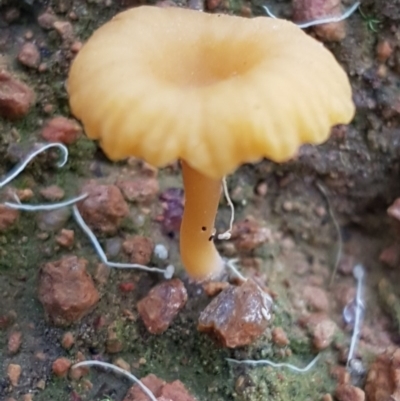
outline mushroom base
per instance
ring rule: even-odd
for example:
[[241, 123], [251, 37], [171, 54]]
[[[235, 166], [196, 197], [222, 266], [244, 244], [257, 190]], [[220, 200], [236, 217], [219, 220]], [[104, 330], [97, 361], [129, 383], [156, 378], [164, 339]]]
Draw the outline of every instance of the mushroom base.
[[221, 180], [216, 180], [205, 176], [192, 168], [185, 161], [181, 161], [185, 194], [185, 204], [180, 233], [180, 249], [182, 262], [186, 270], [191, 277], [197, 280], [201, 280], [209, 278], [219, 273], [223, 267], [224, 264], [213, 242], [214, 226], [215, 217], [217, 212], [221, 191]]

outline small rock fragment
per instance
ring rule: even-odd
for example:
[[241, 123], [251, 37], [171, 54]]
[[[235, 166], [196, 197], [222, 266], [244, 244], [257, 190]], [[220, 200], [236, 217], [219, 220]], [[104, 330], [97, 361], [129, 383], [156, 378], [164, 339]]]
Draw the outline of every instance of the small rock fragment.
[[[154, 374], [150, 374], [147, 376], [142, 378], [141, 381], [157, 398], [162, 388], [166, 383], [164, 380], [160, 379]], [[136, 384], [130, 388], [127, 393], [123, 401], [148, 401], [149, 399], [145, 393], [144, 393], [139, 385]]]
[[[187, 390], [181, 381], [177, 380], [171, 383], [167, 383], [156, 376], [151, 374], [140, 380], [154, 395], [158, 401], [197, 401]], [[135, 385], [130, 388], [123, 401], [149, 401], [150, 399], [136, 383]]]
[[7, 375], [12, 385], [12, 386], [16, 387], [17, 386], [21, 375], [22, 369], [20, 365], [16, 364], [9, 364], [7, 368]]
[[64, 198], [65, 192], [61, 187], [60, 187], [56, 185], [51, 185], [40, 190], [40, 193], [43, 198], [49, 201], [59, 201]]
[[52, 370], [54, 375], [58, 377], [66, 377], [70, 368], [72, 364], [70, 360], [68, 358], [62, 357], [55, 360], [52, 365]]
[[74, 231], [69, 229], [62, 229], [59, 235], [56, 236], [55, 240], [57, 244], [64, 248], [70, 249], [73, 247], [75, 235]]
[[11, 354], [15, 354], [19, 351], [22, 341], [22, 332], [18, 331], [13, 331], [9, 334], [8, 341], [8, 352]]
[[178, 279], [173, 279], [164, 282], [152, 288], [146, 297], [139, 301], [137, 305], [138, 311], [148, 331], [153, 334], [162, 334], [169, 326], [178, 313], [184, 306], [187, 300], [187, 292], [182, 281]]
[[306, 323], [307, 327], [310, 332], [313, 339], [313, 344], [315, 348], [319, 351], [325, 349], [330, 346], [337, 329], [336, 323], [323, 313], [316, 313], [309, 315], [306, 319]]
[[47, 30], [53, 29], [53, 24], [57, 21], [57, 17], [56, 16], [51, 9], [47, 9], [46, 11], [39, 15], [38, 19], [37, 20], [40, 27]]
[[169, 188], [163, 192], [160, 196], [162, 202], [163, 209], [164, 209], [161, 222], [163, 230], [167, 235], [173, 236], [177, 232], [179, 232], [183, 213], [183, 191], [179, 188]]
[[122, 247], [125, 253], [129, 255], [129, 259], [130, 263], [135, 263], [144, 265], [148, 265], [150, 262], [154, 247], [153, 241], [149, 238], [137, 235], [135, 236], [129, 237], [123, 242]]
[[272, 330], [272, 340], [277, 346], [284, 347], [290, 344], [286, 333], [281, 327], [277, 327]]
[[15, 7], [11, 7], [7, 9], [6, 9], [4, 13], [4, 20], [8, 23], [10, 24], [14, 22], [20, 18], [21, 13], [19, 9]]
[[252, 280], [249, 279], [241, 285], [237, 287], [231, 286], [224, 290], [215, 298], [211, 302], [204, 310], [199, 317], [198, 328], [201, 331], [214, 333], [225, 347], [233, 348], [249, 344], [262, 334], [266, 328], [270, 319], [270, 313], [272, 305], [272, 298], [266, 293]]
[[75, 143], [79, 136], [82, 131], [81, 127], [75, 120], [66, 118], [61, 116], [53, 118], [47, 122], [43, 129], [41, 134], [44, 139], [49, 142], [60, 142], [64, 144], [69, 145]]
[[397, 198], [387, 210], [388, 215], [393, 218], [399, 221], [400, 221], [400, 198]]
[[35, 101], [35, 95], [32, 89], [22, 82], [18, 80], [6, 71], [0, 69], [0, 116], [12, 120], [21, 118], [25, 116]]
[[158, 181], [156, 177], [139, 177], [134, 179], [118, 181], [116, 184], [120, 189], [126, 200], [132, 202], [144, 203], [148, 203], [154, 200], [159, 190], [159, 185]]
[[100, 285], [104, 285], [107, 283], [110, 273], [110, 267], [102, 263], [99, 263], [96, 268], [95, 272], [94, 277], [95, 282]]
[[61, 208], [54, 210], [36, 213], [36, 218], [38, 226], [42, 231], [56, 231], [62, 229], [65, 225], [69, 218], [71, 214], [70, 208], [66, 207], [65, 208]]
[[394, 50], [392, 44], [387, 40], [385, 39], [380, 41], [377, 45], [376, 50], [377, 58], [379, 62], [385, 63], [392, 54]]
[[1, 232], [5, 231], [15, 223], [19, 216], [19, 211], [17, 210], [11, 209], [5, 206], [0, 204], [0, 232]]
[[31, 68], [36, 68], [39, 66], [40, 62], [40, 54], [39, 50], [35, 44], [33, 43], [28, 42], [23, 45], [19, 53], [18, 54], [18, 61], [25, 66]]
[[271, 232], [268, 228], [261, 226], [255, 219], [251, 218], [246, 218], [245, 220], [236, 222], [233, 227], [232, 232], [232, 241], [234, 242], [236, 249], [240, 252], [248, 252], [252, 251], [261, 245], [271, 240]]
[[112, 235], [116, 233], [121, 223], [123, 218], [129, 215], [129, 208], [118, 187], [114, 185], [100, 185], [93, 181], [87, 184], [83, 187], [81, 192], [88, 194], [88, 197], [81, 201], [78, 205], [79, 210], [85, 222], [93, 229], [102, 233]]
[[74, 32], [73, 27], [71, 23], [67, 21], [56, 21], [53, 23], [53, 27], [58, 33], [61, 37], [64, 43], [72, 43], [74, 39]]
[[396, 268], [400, 263], [400, 248], [398, 243], [393, 243], [393, 244], [385, 248], [381, 253], [379, 257], [379, 260], [391, 268]]
[[47, 316], [54, 324], [63, 326], [78, 322], [80, 319], [91, 311], [99, 299], [99, 295], [90, 276], [86, 271], [87, 261], [82, 258], [79, 259], [75, 256], [66, 256], [54, 262], [47, 263], [40, 269], [39, 278], [38, 297], [44, 308]]
[[[324, 18], [338, 16], [342, 15], [342, 7], [341, 0], [293, 0], [292, 4], [293, 6], [293, 14], [294, 20], [300, 23], [308, 22]], [[344, 39], [346, 35], [346, 28], [345, 21], [339, 21], [341, 22], [336, 22], [318, 25], [313, 27], [314, 30], [319, 37], [325, 41], [340, 41]]]
[[128, 362], [127, 362], [122, 358], [118, 358], [112, 363], [115, 365], [129, 372], [130, 370], [130, 366]]
[[335, 392], [335, 396], [338, 401], [365, 401], [365, 394], [363, 390], [357, 387], [348, 384], [346, 385], [338, 385]]
[[75, 342], [74, 336], [72, 332], [66, 332], [63, 336], [61, 342], [62, 347], [67, 350], [71, 349]]
[[303, 296], [311, 310], [317, 311], [321, 311], [326, 312], [329, 308], [329, 302], [328, 297], [326, 293], [321, 287], [308, 285], [304, 287], [303, 292]]

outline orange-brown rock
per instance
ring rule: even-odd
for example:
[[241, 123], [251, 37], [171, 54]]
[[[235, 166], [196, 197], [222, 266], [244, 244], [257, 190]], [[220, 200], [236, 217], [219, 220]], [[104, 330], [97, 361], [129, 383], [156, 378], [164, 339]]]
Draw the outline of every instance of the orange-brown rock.
[[60, 116], [53, 118], [47, 122], [42, 131], [41, 134], [44, 139], [49, 142], [60, 142], [67, 145], [73, 144], [77, 140], [79, 136], [82, 131], [81, 127], [75, 120], [67, 118]]
[[156, 177], [138, 177], [133, 179], [127, 180], [122, 180], [117, 182], [116, 184], [122, 192], [126, 200], [131, 201], [129, 202], [147, 203], [151, 202], [156, 196], [159, 190], [159, 185], [158, 181]]
[[148, 265], [150, 262], [152, 254], [154, 249], [154, 245], [153, 241], [149, 238], [142, 236], [137, 235], [129, 237], [123, 242], [122, 247], [125, 253], [129, 255], [129, 259], [130, 263], [136, 263], [144, 265]]
[[339, 401], [365, 401], [365, 394], [363, 390], [359, 388], [349, 384], [342, 384], [338, 385], [335, 391], [335, 398]]
[[184, 306], [187, 300], [187, 292], [182, 281], [176, 278], [161, 283], [151, 289], [147, 296], [138, 302], [137, 307], [140, 315], [148, 331], [153, 334], [161, 334], [167, 329], [173, 320]]
[[215, 335], [221, 341], [224, 346], [233, 348], [249, 344], [252, 342], [264, 332], [269, 322], [272, 303], [271, 297], [266, 293], [252, 280], [249, 279], [241, 285], [237, 287], [231, 286], [224, 290], [215, 298], [211, 302], [204, 310], [200, 316], [198, 324], [198, 330], [206, 332], [210, 332]]
[[52, 365], [52, 370], [54, 375], [58, 377], [66, 377], [70, 368], [72, 364], [70, 360], [68, 358], [62, 357], [55, 360]]
[[365, 387], [366, 397], [368, 401], [373, 401], [400, 400], [400, 347], [393, 352], [388, 352], [378, 356], [371, 366], [368, 372]]
[[[153, 374], [151, 374], [141, 379], [141, 382], [151, 391], [158, 401], [196, 401], [196, 399], [190, 394], [181, 381], [177, 380], [170, 383], [167, 383]], [[123, 401], [150, 401], [150, 399], [141, 389], [136, 383], [135, 385], [130, 388]]]
[[20, 81], [4, 70], [0, 70], [0, 117], [6, 118], [12, 120], [21, 118], [25, 116], [35, 101], [35, 95], [32, 89], [24, 83]]
[[87, 273], [86, 268], [88, 262], [82, 258], [79, 259], [75, 256], [67, 256], [54, 262], [47, 263], [40, 269], [39, 276], [38, 297], [44, 308], [47, 316], [54, 324], [64, 326], [78, 322], [83, 317], [90, 312], [99, 300], [99, 295], [93, 283], [91, 276]]
[[93, 229], [99, 232], [112, 235], [116, 233], [124, 217], [128, 216], [129, 212], [128, 206], [121, 193], [118, 187], [114, 185], [100, 185], [93, 181], [91, 181], [82, 188], [82, 193], [87, 193], [89, 196], [79, 203], [78, 207], [81, 214], [86, 223]]

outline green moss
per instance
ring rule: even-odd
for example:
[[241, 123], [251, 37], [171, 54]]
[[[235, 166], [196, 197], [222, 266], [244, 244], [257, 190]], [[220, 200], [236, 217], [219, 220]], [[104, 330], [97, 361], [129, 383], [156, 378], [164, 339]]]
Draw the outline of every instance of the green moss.
[[69, 384], [67, 380], [63, 379], [58, 379], [53, 377], [49, 383], [47, 383], [46, 388], [42, 391], [38, 392], [35, 396], [35, 401], [50, 401], [48, 400], [57, 401], [70, 401], [71, 399], [70, 391], [68, 390]]
[[[305, 373], [294, 373], [287, 369], [280, 369], [269, 367], [257, 367], [249, 368], [248, 374], [250, 379], [251, 385], [246, 388], [241, 395], [239, 395], [238, 400], [249, 401], [264, 401], [268, 399], [270, 401], [313, 401], [321, 399], [323, 394], [333, 392], [334, 384], [326, 369], [315, 368]], [[306, 363], [303, 358], [292, 358], [289, 362], [298, 366], [302, 366]], [[319, 365], [323, 364], [320, 360]]]

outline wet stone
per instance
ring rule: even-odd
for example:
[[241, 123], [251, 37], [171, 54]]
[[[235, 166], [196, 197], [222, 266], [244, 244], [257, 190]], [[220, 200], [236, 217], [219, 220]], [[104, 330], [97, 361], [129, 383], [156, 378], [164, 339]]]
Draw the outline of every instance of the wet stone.
[[270, 319], [270, 312], [273, 303], [271, 297], [260, 288], [254, 281], [249, 279], [241, 285], [237, 287], [231, 286], [220, 293], [204, 310], [200, 316], [198, 324], [198, 330], [205, 332], [210, 332], [215, 335], [222, 343], [226, 347], [233, 348], [245, 345], [250, 344], [264, 332]]
[[93, 229], [102, 233], [112, 235], [116, 233], [124, 217], [128, 216], [129, 212], [128, 206], [123, 197], [118, 187], [114, 185], [101, 185], [94, 182], [90, 182], [82, 188], [82, 193], [87, 193], [88, 197], [81, 201], [78, 205], [79, 210], [85, 222]]
[[75, 143], [82, 131], [81, 127], [75, 120], [66, 118], [61, 116], [52, 118], [50, 121], [48, 121], [42, 130], [41, 134], [44, 139], [49, 142], [60, 142], [66, 145], [70, 145]]
[[0, 70], [0, 116], [6, 118], [13, 120], [21, 118], [25, 116], [35, 101], [35, 94], [31, 88], [4, 70]]
[[54, 324], [63, 326], [75, 323], [91, 311], [99, 299], [99, 295], [93, 283], [92, 279], [85, 269], [88, 263], [83, 257], [79, 259], [75, 256], [67, 256], [54, 262], [50, 262], [46, 264], [40, 269], [39, 276], [38, 297], [44, 308], [47, 316]]
[[161, 334], [167, 329], [173, 320], [184, 306], [187, 300], [187, 292], [182, 281], [178, 279], [174, 279], [163, 282], [152, 288], [146, 297], [139, 301], [137, 305], [138, 311], [148, 331], [153, 334]]
[[150, 262], [154, 247], [153, 241], [149, 238], [137, 235], [135, 236], [129, 237], [123, 242], [122, 247], [125, 253], [129, 255], [129, 259], [130, 263], [135, 263], [144, 265], [148, 265]]

